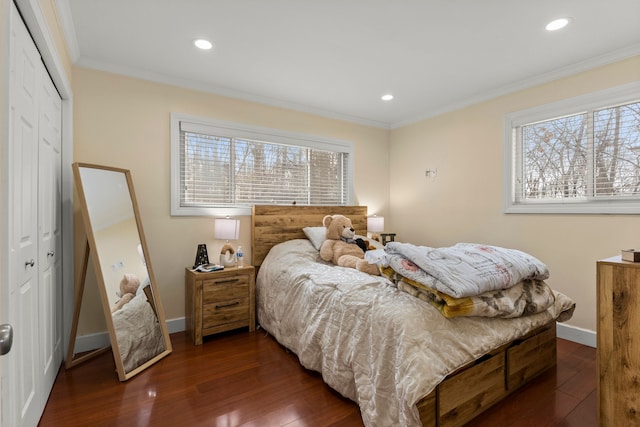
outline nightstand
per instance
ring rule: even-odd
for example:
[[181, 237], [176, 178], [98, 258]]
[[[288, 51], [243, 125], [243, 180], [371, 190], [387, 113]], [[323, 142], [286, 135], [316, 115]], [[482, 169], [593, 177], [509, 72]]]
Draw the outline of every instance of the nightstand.
[[227, 267], [223, 270], [203, 273], [194, 271], [190, 268], [185, 269], [185, 307], [186, 331], [193, 340], [194, 345], [200, 345], [204, 336], [248, 326], [250, 332], [255, 330], [255, 268], [251, 266], [245, 266], [241, 268], [233, 267]]
[[396, 233], [380, 233], [381, 238], [381, 242], [384, 246], [387, 243], [395, 240]]

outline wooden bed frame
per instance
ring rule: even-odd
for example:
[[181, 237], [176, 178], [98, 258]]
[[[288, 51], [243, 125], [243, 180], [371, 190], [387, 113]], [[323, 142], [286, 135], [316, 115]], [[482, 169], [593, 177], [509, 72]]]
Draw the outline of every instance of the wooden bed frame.
[[[537, 376], [556, 365], [556, 322], [552, 321], [547, 324], [516, 340], [496, 349], [449, 375], [429, 394], [419, 401], [417, 405], [423, 426], [459, 426], [463, 425]], [[357, 234], [366, 235], [367, 207], [361, 206], [259, 206], [253, 206], [252, 225], [252, 264], [258, 269], [268, 252], [274, 245], [291, 239], [306, 238], [302, 230], [305, 226], [322, 226], [322, 218], [328, 214], [343, 214], [351, 219]]]

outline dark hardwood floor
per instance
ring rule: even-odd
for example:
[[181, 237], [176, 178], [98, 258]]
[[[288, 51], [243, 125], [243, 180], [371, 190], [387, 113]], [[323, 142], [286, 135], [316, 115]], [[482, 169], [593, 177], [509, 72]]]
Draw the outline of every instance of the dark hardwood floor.
[[[362, 426], [357, 405], [341, 396], [325, 385], [319, 375], [301, 367], [295, 355], [287, 351], [261, 330], [251, 333], [239, 331], [206, 338], [202, 346], [194, 346], [184, 333], [171, 334], [173, 353], [152, 367], [126, 382], [119, 382], [111, 353], [107, 353], [69, 370], [61, 369], [40, 422], [41, 426], [276, 426]], [[595, 349], [558, 339], [558, 366], [483, 414], [468, 425], [477, 426], [596, 426], [596, 378]]]

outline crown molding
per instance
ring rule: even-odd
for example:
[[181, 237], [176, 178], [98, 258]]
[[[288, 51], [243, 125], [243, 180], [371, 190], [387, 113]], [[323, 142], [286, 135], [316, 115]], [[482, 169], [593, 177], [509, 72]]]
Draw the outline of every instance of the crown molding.
[[532, 78], [522, 80], [471, 96], [460, 101], [429, 110], [420, 115], [401, 121], [390, 124], [390, 129], [395, 129], [412, 124], [447, 113], [518, 91], [527, 89], [556, 80], [607, 65], [633, 57], [640, 55], [640, 43], [579, 62], [544, 73], [538, 75]]
[[56, 10], [63, 33], [65, 38], [71, 61], [75, 63], [80, 56], [80, 52], [74, 25], [73, 23], [71, 11], [68, 0], [56, 0], [55, 3]]

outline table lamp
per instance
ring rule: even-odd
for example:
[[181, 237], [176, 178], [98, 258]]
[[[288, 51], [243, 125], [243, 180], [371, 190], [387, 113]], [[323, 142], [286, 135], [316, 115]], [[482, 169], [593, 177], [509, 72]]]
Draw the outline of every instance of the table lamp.
[[371, 234], [371, 239], [377, 240], [381, 242], [379, 233], [384, 230], [384, 217], [380, 216], [380, 217], [374, 215], [367, 218], [367, 229]]
[[227, 217], [225, 218], [216, 218], [214, 224], [214, 238], [227, 241], [222, 247], [220, 255], [220, 264], [226, 267], [236, 266], [235, 251], [229, 242], [231, 240], [237, 240], [239, 237], [239, 227], [240, 221]]

